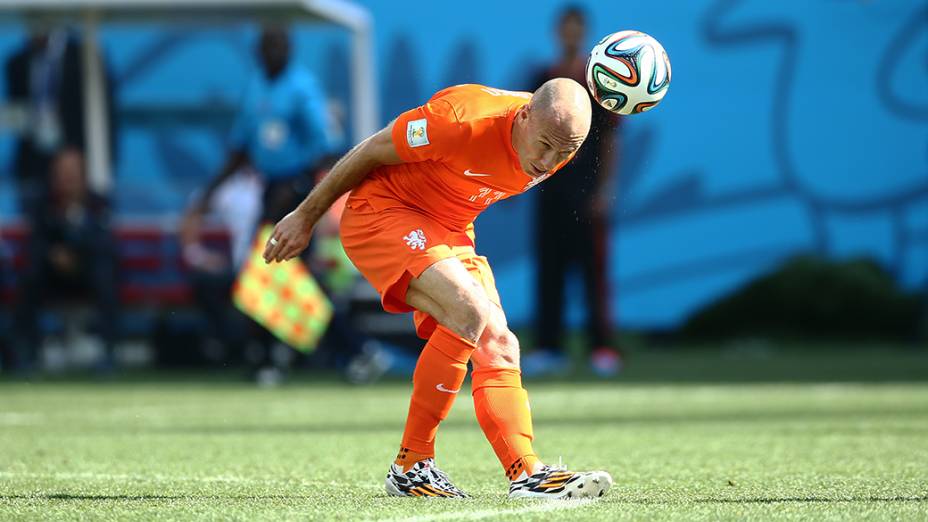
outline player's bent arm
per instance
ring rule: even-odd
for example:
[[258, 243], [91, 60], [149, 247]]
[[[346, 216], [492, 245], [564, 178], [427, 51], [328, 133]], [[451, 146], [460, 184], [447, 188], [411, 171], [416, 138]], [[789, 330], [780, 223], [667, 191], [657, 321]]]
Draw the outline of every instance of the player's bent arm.
[[304, 216], [310, 224], [315, 224], [336, 200], [355, 187], [372, 171], [379, 166], [397, 164], [402, 162], [396, 151], [392, 138], [392, 123], [360, 143], [343, 156], [333, 167], [329, 173], [311, 192], [295, 210]]
[[336, 163], [325, 178], [317, 185], [297, 208], [277, 224], [265, 250], [264, 257], [266, 262], [287, 260], [298, 255], [308, 244], [313, 227], [335, 201], [360, 183], [368, 174], [379, 166], [402, 163], [392, 140], [393, 121], [388, 126], [355, 146]]

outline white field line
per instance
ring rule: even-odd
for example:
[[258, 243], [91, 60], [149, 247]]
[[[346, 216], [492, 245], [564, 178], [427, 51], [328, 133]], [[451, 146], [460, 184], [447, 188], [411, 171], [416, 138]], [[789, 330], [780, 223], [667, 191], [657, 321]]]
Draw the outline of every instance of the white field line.
[[576, 509], [593, 503], [597, 499], [579, 499], [577, 500], [556, 500], [526, 501], [530, 504], [521, 507], [502, 509], [489, 509], [473, 511], [461, 511], [440, 513], [400, 518], [376, 519], [382, 522], [426, 522], [446, 520], [479, 520], [510, 515], [520, 515], [532, 513], [541, 513]]
[[31, 412], [0, 412], [0, 426], [23, 426], [39, 424], [43, 416], [37, 413]]
[[[90, 480], [160, 482], [192, 482], [242, 484], [266, 484], [270, 485], [293, 484], [292, 480], [269, 478], [252, 478], [236, 476], [180, 476], [157, 474], [111, 474], [87, 472], [71, 473], [67, 472], [51, 473], [17, 472], [0, 471], [0, 478], [42, 478], [62, 480]], [[570, 510], [579, 508], [594, 503], [598, 499], [581, 499], [575, 500], [525, 501], [529, 504], [520, 507], [501, 509], [488, 509], [473, 511], [458, 511], [399, 518], [379, 519], [374, 520], [393, 522], [426, 522], [448, 520], [482, 520], [502, 516]], [[333, 481], [315, 481], [299, 480], [298, 483], [303, 486], [359, 487], [355, 484], [344, 484]], [[372, 485], [364, 489], [381, 490], [377, 487]]]
[[[36, 424], [58, 422], [65, 419], [78, 418], [85, 421], [110, 420], [148, 420], [161, 421], [169, 418], [173, 423], [178, 417], [199, 416], [205, 406], [194, 403], [185, 405], [167, 404], [147, 404], [135, 406], [94, 407], [77, 411], [72, 409], [47, 412], [36, 412], [32, 410], [26, 410], [16, 411], [12, 410], [0, 411], [0, 425], [7, 421], [10, 425], [19, 424]], [[269, 413], [273, 416], [292, 416], [294, 411], [300, 411], [301, 406], [296, 402], [290, 400], [262, 403], [262, 410]], [[211, 407], [213, 403], [207, 403], [206, 407]]]

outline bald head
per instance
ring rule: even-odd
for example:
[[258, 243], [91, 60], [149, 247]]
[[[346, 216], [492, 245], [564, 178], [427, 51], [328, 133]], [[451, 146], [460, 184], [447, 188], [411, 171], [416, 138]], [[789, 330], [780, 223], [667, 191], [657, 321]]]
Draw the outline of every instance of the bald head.
[[590, 101], [586, 89], [574, 80], [566, 78], [556, 78], [546, 82], [534, 92], [530, 104], [530, 109], [539, 126], [555, 134], [555, 137], [570, 142], [583, 141], [589, 132], [592, 111]]
[[534, 177], [545, 176], [570, 158], [579, 148], [589, 133], [592, 109], [586, 89], [574, 80], [563, 78], [556, 78], [546, 82], [534, 92], [529, 103], [523, 110], [514, 127], [513, 144], [519, 156], [524, 171]]

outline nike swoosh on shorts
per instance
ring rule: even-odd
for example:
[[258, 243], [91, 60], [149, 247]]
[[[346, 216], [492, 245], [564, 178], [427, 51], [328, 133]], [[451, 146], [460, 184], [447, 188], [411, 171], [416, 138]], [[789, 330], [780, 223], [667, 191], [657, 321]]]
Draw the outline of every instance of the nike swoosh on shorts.
[[466, 176], [473, 177], [488, 177], [493, 175], [491, 174], [479, 173], [473, 172], [469, 169], [468, 169], [464, 171], [464, 175]]

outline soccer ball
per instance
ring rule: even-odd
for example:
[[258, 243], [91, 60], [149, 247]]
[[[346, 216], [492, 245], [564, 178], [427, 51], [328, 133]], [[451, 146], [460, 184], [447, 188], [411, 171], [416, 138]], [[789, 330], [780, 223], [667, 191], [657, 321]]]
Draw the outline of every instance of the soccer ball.
[[620, 31], [604, 37], [592, 50], [586, 66], [586, 78], [589, 90], [596, 101], [604, 108], [615, 113], [625, 115], [643, 112], [651, 109], [661, 101], [667, 92], [671, 78], [671, 66], [667, 54], [659, 42], [647, 34], [636, 31]]

